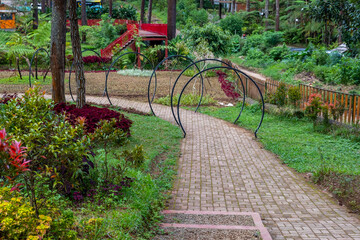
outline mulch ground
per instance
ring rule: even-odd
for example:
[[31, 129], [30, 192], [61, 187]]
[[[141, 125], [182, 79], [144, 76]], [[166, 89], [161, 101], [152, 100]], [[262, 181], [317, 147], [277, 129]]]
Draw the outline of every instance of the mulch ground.
[[[110, 72], [107, 83], [109, 96], [112, 97], [120, 97], [145, 102], [147, 101], [147, 96], [149, 80], [150, 77], [144, 77], [124, 76], [120, 75], [115, 72]], [[157, 72], [157, 76], [156, 98], [163, 97], [170, 94], [173, 84], [180, 73], [179, 71], [161, 71]], [[101, 96], [104, 94], [106, 74], [105, 72], [89, 72], [85, 73], [86, 81], [86, 93], [89, 95]], [[222, 90], [217, 77], [213, 77], [211, 78], [205, 78], [204, 82], [205, 90], [205, 94], [209, 95], [215, 99], [226, 103], [233, 102], [233, 99], [227, 97]], [[0, 92], [24, 92], [28, 87], [28, 85], [10, 85], [0, 84]], [[185, 93], [200, 93], [200, 80], [196, 79], [191, 82], [186, 89]], [[182, 88], [190, 78], [183, 75], [179, 79], [177, 86], [175, 89], [175, 94], [179, 94]], [[16, 75], [18, 73], [11, 71], [0, 71], [0, 78], [4, 78]], [[72, 93], [76, 94], [75, 76], [72, 72], [70, 84]], [[66, 93], [69, 93], [69, 73], [66, 73], [65, 84]], [[43, 85], [42, 88], [48, 92], [51, 92], [51, 85]], [[155, 78], [153, 78], [150, 93], [152, 96], [154, 89]], [[23, 71], [23, 77], [27, 79], [28, 77], [28, 73]]]

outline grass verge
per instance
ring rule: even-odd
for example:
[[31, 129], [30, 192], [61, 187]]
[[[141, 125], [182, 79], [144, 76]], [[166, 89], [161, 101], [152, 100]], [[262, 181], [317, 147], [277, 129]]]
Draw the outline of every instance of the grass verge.
[[[163, 207], [163, 203], [168, 196], [166, 193], [172, 186], [173, 179], [176, 173], [176, 165], [180, 149], [181, 132], [177, 127], [161, 119], [151, 116], [144, 116], [126, 113], [126, 114], [133, 122], [131, 129], [132, 135], [126, 145], [116, 148], [116, 152], [120, 153], [125, 150], [130, 150], [138, 145], [142, 145], [145, 152], [146, 161], [140, 169], [128, 169], [126, 176], [134, 180], [130, 188], [126, 189], [124, 193], [124, 198], [119, 202], [111, 203], [111, 198], [105, 198], [104, 201], [109, 201], [109, 205], [116, 207], [106, 208], [106, 204], [97, 206], [89, 202], [87, 206], [77, 210], [76, 215], [80, 222], [86, 222], [90, 219], [97, 219], [101, 217], [100, 223], [93, 232], [97, 235], [92, 239], [101, 239], [105, 238], [118, 239], [150, 239], [157, 231], [156, 223], [160, 220], [159, 212]], [[115, 167], [119, 159], [114, 158], [109, 158], [109, 167]], [[99, 163], [103, 160], [103, 153], [99, 149], [95, 161]], [[88, 233], [86, 237], [90, 237]]]

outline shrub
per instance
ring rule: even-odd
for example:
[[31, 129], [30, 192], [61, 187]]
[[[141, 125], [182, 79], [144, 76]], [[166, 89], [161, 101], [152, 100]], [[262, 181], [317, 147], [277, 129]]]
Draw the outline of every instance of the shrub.
[[1, 187], [0, 190], [0, 237], [3, 239], [42, 239], [50, 227], [52, 221], [52, 217], [41, 215], [37, 218], [33, 209], [19, 194], [15, 192], [11, 192], [9, 188]]
[[219, 55], [227, 53], [230, 42], [229, 43], [230, 38], [220, 27], [210, 23], [203, 27], [193, 26], [183, 31], [183, 35], [187, 42], [190, 47], [194, 48], [199, 45], [202, 41], [206, 41], [211, 52], [212, 52], [216, 55]]
[[240, 14], [229, 14], [224, 18], [220, 20], [220, 26], [224, 31], [228, 31], [232, 34], [234, 35], [235, 34], [240, 36], [242, 35], [242, 31], [243, 23], [242, 18]]
[[216, 72], [218, 76], [218, 80], [221, 84], [221, 87], [224, 92], [226, 95], [227, 96], [235, 100], [236, 99], [240, 97], [240, 95], [236, 90], [232, 82], [227, 79], [226, 80], [227, 74], [221, 71], [218, 71]]
[[196, 8], [196, 10], [192, 10], [190, 13], [190, 17], [192, 21], [194, 24], [202, 27], [203, 26], [207, 23], [208, 23], [208, 15], [206, 10], [204, 9], [197, 10]]
[[301, 43], [305, 42], [305, 34], [302, 32], [305, 31], [301, 28], [294, 28], [289, 27], [285, 28], [283, 37], [285, 42], [291, 44]]
[[96, 56], [89, 56], [83, 57], [83, 61], [85, 64], [94, 63], [107, 63], [111, 62], [111, 58], [104, 57], [103, 59], [103, 57], [99, 57], [95, 55]]
[[4, 94], [2, 98], [0, 100], [0, 104], [7, 104], [7, 102], [17, 97], [17, 94]]
[[278, 46], [271, 49], [269, 53], [270, 58], [276, 61], [281, 60], [283, 60], [289, 53], [290, 52], [287, 46], [285, 44], [282, 46]]
[[[136, 21], [137, 19], [137, 12], [136, 8], [131, 5], [121, 5], [120, 7], [116, 7], [113, 9], [113, 13], [112, 17], [115, 19], [125, 19], [132, 20]], [[104, 13], [108, 12], [106, 8], [104, 11]]]
[[11, 142], [7, 138], [5, 128], [0, 131], [0, 177], [0, 181], [0, 185], [4, 183], [1, 181], [9, 182], [14, 185], [11, 191], [18, 190], [19, 185], [20, 186], [24, 184], [19, 183], [15, 185], [15, 179], [22, 175], [24, 172], [29, 171], [28, 167], [30, 161], [25, 160], [25, 147], [21, 147], [21, 143], [16, 141]]
[[285, 83], [280, 83], [274, 95], [275, 102], [277, 106], [281, 107], [285, 105], [286, 103], [287, 92], [287, 88]]
[[306, 105], [305, 113], [307, 117], [308, 117], [313, 121], [314, 127], [315, 127], [318, 116], [320, 116], [321, 113], [323, 113], [327, 114], [328, 112], [328, 107], [323, 104], [322, 97], [320, 94], [314, 94], [311, 94]]
[[292, 105], [296, 107], [299, 100], [301, 100], [301, 95], [300, 88], [296, 86], [295, 86], [288, 88], [288, 97], [289, 101]]
[[84, 172], [87, 161], [87, 156], [89, 152], [90, 141], [84, 134], [84, 128], [80, 125], [72, 126], [66, 121], [64, 115], [57, 115], [52, 111], [53, 105], [51, 101], [44, 98], [42, 93], [39, 92], [39, 88], [34, 88], [27, 91], [24, 96], [10, 101], [0, 109], [0, 128], [5, 128], [8, 132], [15, 139], [22, 142], [27, 148], [27, 155], [31, 160], [29, 180], [34, 187], [34, 178], [35, 172], [42, 172], [47, 167], [52, 169], [57, 172], [56, 177], [51, 179], [59, 192], [68, 193], [73, 189], [82, 188], [85, 176]]
[[98, 123], [102, 120], [111, 120], [115, 118], [114, 127], [120, 129], [124, 132], [130, 137], [130, 129], [132, 121], [127, 118], [122, 114], [116, 111], [105, 108], [101, 108], [93, 106], [85, 105], [82, 109], [78, 108], [74, 105], [63, 103], [59, 103], [54, 107], [54, 111], [58, 113], [62, 113], [67, 112], [68, 116], [67, 120], [75, 127], [78, 123], [78, 118], [84, 118], [85, 124], [85, 128], [88, 133], [93, 133], [98, 126]]
[[317, 50], [312, 52], [311, 59], [312, 57], [312, 62], [313, 60], [316, 65], [326, 65], [329, 61], [329, 56], [324, 48]]

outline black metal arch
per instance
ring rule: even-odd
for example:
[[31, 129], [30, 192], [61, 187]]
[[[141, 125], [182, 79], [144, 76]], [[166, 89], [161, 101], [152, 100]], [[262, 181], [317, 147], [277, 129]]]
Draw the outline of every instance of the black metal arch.
[[[230, 64], [218, 59], [201, 59], [203, 60], [199, 60], [187, 66], [178, 76], [174, 83], [171, 94], [171, 99], [170, 103], [171, 111], [175, 121], [178, 125], [180, 125], [174, 111], [173, 100], [174, 92], [178, 81], [184, 72], [188, 69], [194, 65], [201, 62], [212, 61], [218, 62], [227, 66], [231, 68], [231, 66]], [[243, 98], [242, 107], [240, 112], [234, 123], [238, 122], [237, 121], [240, 117], [244, 108], [245, 104], [245, 97], [246, 99], [245, 92], [245, 87], [241, 78], [238, 73], [238, 72], [234, 71], [240, 80], [243, 90]], [[239, 72], [240, 72], [246, 76], [248, 76], [240, 71]], [[199, 72], [204, 72], [204, 70]], [[198, 109], [200, 105], [196, 108]], [[198, 75], [200, 74], [196, 74], [196, 76]], [[194, 74], [193, 78], [195, 76]]]
[[[29, 86], [32, 87], [31, 81], [31, 77], [32, 67], [33, 61], [35, 57], [38, 53], [38, 52], [43, 51], [45, 51], [49, 58], [50, 60], [50, 55], [48, 51], [44, 48], [40, 48], [36, 50], [33, 55], [30, 63], [29, 72]], [[45, 79], [46, 75], [46, 73], [44, 76]]]
[[[71, 67], [70, 66], [69, 77], [69, 85], [68, 83], [69, 89], [69, 93], [73, 101], [75, 101], [71, 90], [71, 77], [72, 71], [75, 61], [73, 61]], [[91, 49], [84, 49], [85, 50], [81, 51], [81, 53], [88, 52], [92, 52], [96, 54], [101, 60], [104, 68], [105, 64], [103, 59], [99, 53]], [[105, 89], [104, 92], [105, 94]]]
[[[153, 95], [151, 101], [150, 98], [150, 91], [151, 83], [153, 76], [161, 65], [166, 61], [172, 58], [182, 58], [188, 60], [193, 64], [194, 64], [194, 61], [190, 58], [186, 56], [182, 55], [171, 55], [164, 59], [160, 62], [157, 65], [153, 70], [152, 74], [150, 77], [148, 87], [148, 100], [149, 106], [153, 115], [156, 116], [156, 115], [152, 107], [152, 103], [154, 99], [156, 93], [157, 87], [157, 80], [155, 77], [155, 86]], [[195, 112], [197, 112], [198, 109], [201, 103], [203, 96], [203, 88], [204, 90], [203, 83], [203, 78], [202, 74], [200, 75], [202, 88], [200, 100]], [[200, 71], [199, 67], [195, 64], [196, 67], [199, 72], [201, 72]]]
[[192, 80], [200, 74], [207, 71], [214, 69], [227, 69], [232, 70], [238, 73], [240, 73], [244, 75], [253, 82], [256, 87], [258, 90], [261, 97], [262, 103], [262, 114], [260, 122], [257, 128], [254, 133], [256, 138], [257, 138], [257, 133], [262, 124], [264, 116], [265, 110], [265, 105], [264, 101], [263, 96], [260, 89], [257, 84], [251, 77], [239, 70], [232, 67], [222, 66], [218, 66], [216, 67], [211, 67], [204, 70], [196, 74], [190, 79], [188, 81], [184, 86], [180, 94], [178, 101], [177, 108], [177, 112], [179, 124], [184, 134], [184, 139], [186, 136], [186, 132], [181, 122], [180, 114], [179, 111], [181, 99], [183, 93], [185, 89]]
[[[111, 101], [109, 97], [107, 86], [108, 86], [107, 81], [108, 83], [108, 76], [110, 72], [110, 71], [116, 62], [121, 58], [126, 55], [130, 54], [134, 54], [139, 55], [145, 58], [151, 65], [152, 69], [154, 69], [154, 65], [153, 64], [149, 59], [148, 57], [141, 53], [137, 52], [127, 52], [123, 54], [122, 54], [115, 59], [111, 64], [106, 74], [105, 87], [105, 92], [108, 99], [110, 105], [112, 105]], [[157, 82], [156, 72], [155, 74], [155, 79]]]

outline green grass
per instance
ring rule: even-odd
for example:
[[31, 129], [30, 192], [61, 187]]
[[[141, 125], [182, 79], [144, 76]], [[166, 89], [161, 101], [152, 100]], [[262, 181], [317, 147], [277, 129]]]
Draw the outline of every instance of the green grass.
[[[15, 85], [29, 84], [29, 76], [25, 75], [24, 75], [21, 80], [19, 75], [15, 76], [14, 76], [7, 78], [0, 78], [0, 84], [17, 84]], [[33, 77], [31, 78], [32, 84], [37, 83], [41, 85], [46, 85], [51, 84], [52, 79], [50, 75], [49, 77], [49, 72], [48, 75], [44, 81], [42, 76], [39, 75], [37, 80]]]
[[[182, 94], [181, 105], [186, 106], [197, 106], [200, 100], [200, 95], [194, 94], [184, 94], [183, 96]], [[210, 95], [204, 95], [202, 99], [201, 105], [204, 106], [213, 105], [217, 103], [217, 101], [213, 99]], [[167, 96], [157, 99], [154, 100], [154, 103], [156, 103], [169, 106], [171, 105], [171, 100], [170, 95], [167, 95]], [[173, 97], [173, 105], [176, 106], [178, 102], [179, 96], [179, 94]]]
[[[333, 171], [348, 174], [360, 175], [360, 143], [356, 142], [340, 137], [314, 132], [312, 123], [306, 120], [290, 119], [278, 116], [266, 114], [263, 124], [258, 133], [259, 140], [263, 143], [266, 149], [278, 155], [282, 161], [299, 172], [316, 172], [320, 170], [322, 165], [331, 168]], [[239, 108], [235, 107], [221, 108], [200, 108], [200, 112], [229, 121], [234, 121], [239, 112]], [[260, 111], [254, 111], [252, 107], [247, 107], [244, 111], [239, 121], [238, 125], [253, 131], [255, 130], [260, 120]], [[321, 153], [324, 157], [324, 161], [321, 160]]]
[[[77, 215], [79, 219], [84, 218], [83, 222], [87, 221], [86, 219], [102, 217], [103, 221], [96, 239], [108, 238], [117, 239], [134, 239], [151, 238], [157, 228], [155, 224], [159, 221], [159, 213], [162, 208], [164, 200], [167, 196], [165, 192], [171, 188], [174, 176], [176, 175], [176, 165], [180, 149], [180, 139], [183, 137], [179, 128], [165, 121], [153, 116], [142, 116], [134, 114], [125, 113], [133, 122], [131, 129], [132, 136], [129, 139], [129, 143], [116, 149], [119, 153], [126, 149], [131, 150], [137, 145], [142, 145], [146, 154], [146, 161], [144, 165], [141, 169], [128, 169], [127, 176], [135, 179], [130, 188], [126, 189], [124, 193], [125, 198], [120, 201], [115, 203], [116, 208], [106, 209], [102, 207], [98, 208], [94, 205], [89, 204], [88, 208], [83, 208]], [[115, 158], [111, 158], [108, 163], [113, 166], [119, 161]], [[99, 153], [96, 157], [96, 161], [102, 158], [103, 154]], [[103, 202], [110, 201], [111, 204], [111, 198], [105, 198]]]

